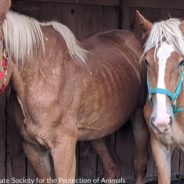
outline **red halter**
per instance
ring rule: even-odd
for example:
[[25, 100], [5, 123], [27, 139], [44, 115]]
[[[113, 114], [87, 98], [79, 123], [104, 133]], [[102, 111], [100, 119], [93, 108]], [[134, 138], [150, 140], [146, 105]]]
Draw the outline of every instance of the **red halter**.
[[0, 87], [0, 94], [2, 94], [6, 88], [8, 84], [6, 84], [7, 80], [7, 75], [8, 71], [7, 73], [8, 63], [8, 57], [4, 49], [2, 50], [4, 50], [3, 53], [3, 57], [2, 62], [0, 68], [0, 82], [2, 83]]

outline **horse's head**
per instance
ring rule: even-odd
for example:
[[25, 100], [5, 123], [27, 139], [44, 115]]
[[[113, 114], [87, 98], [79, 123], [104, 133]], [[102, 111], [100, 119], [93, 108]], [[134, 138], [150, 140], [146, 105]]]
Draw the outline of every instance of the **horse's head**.
[[2, 32], [2, 25], [8, 11], [9, 11], [11, 4], [11, 0], [0, 0], [0, 39], [1, 41], [3, 37]]
[[182, 95], [184, 97], [182, 90], [182, 86], [184, 78], [184, 39], [183, 32], [182, 28], [184, 23], [177, 19], [171, 19], [164, 21], [158, 22], [153, 24], [137, 12], [137, 20], [143, 32], [144, 39], [146, 38], [146, 42], [144, 46], [143, 60], [147, 63], [147, 78], [148, 96], [148, 100], [145, 106], [144, 111], [145, 117], [150, 127], [154, 132], [159, 133], [169, 133], [176, 119], [177, 113], [184, 113], [184, 104], [181, 100]]

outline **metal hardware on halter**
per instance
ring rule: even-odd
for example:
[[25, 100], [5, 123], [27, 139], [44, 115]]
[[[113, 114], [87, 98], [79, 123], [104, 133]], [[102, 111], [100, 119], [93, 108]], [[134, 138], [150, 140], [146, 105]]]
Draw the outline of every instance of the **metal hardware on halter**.
[[177, 107], [176, 102], [176, 101], [179, 96], [181, 92], [184, 78], [184, 72], [183, 67], [184, 69], [184, 63], [180, 66], [182, 67], [182, 71], [180, 73], [179, 81], [176, 89], [174, 93], [168, 90], [169, 89], [157, 88], [152, 88], [149, 81], [148, 76], [147, 74], [147, 79], [148, 95], [149, 95], [148, 98], [151, 102], [152, 95], [155, 94], [163, 94], [169, 97], [171, 100], [173, 108], [173, 113], [176, 114], [174, 113], [179, 113], [184, 111], [184, 107]]

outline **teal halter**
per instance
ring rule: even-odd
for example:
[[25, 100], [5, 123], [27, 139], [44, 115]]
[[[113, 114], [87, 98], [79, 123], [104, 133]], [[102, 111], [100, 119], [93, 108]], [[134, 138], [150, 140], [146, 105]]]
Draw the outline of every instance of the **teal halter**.
[[[184, 107], [176, 107], [176, 101], [179, 96], [181, 92], [184, 78], [184, 73], [183, 69], [180, 73], [180, 75], [178, 85], [175, 91], [175, 93], [172, 92], [167, 89], [159, 88], [152, 88], [150, 84], [148, 76], [147, 77], [147, 85], [148, 89], [149, 99], [151, 102], [151, 98], [153, 94], [163, 94], [169, 97], [170, 98], [173, 105], [173, 112], [174, 114], [179, 113], [184, 111]], [[184, 67], [184, 64], [182, 64], [182, 67]]]

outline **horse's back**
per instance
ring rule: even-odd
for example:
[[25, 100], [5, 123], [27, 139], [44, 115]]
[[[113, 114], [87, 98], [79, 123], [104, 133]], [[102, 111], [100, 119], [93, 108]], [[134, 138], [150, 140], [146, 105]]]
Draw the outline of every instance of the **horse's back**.
[[129, 31], [121, 30], [110, 30], [112, 31], [101, 32], [87, 37], [83, 42], [85, 48], [86, 46], [87, 50], [92, 50], [96, 48], [99, 49], [99, 46], [102, 47], [108, 46], [109, 49], [109, 45], [116, 47], [121, 47], [121, 49], [126, 46], [127, 47], [138, 55], [140, 55], [142, 51], [141, 45], [139, 40], [136, 38], [135, 34]]
[[[120, 31], [110, 31], [93, 35], [86, 39], [83, 43], [84, 48], [90, 52], [88, 56], [87, 64], [87, 72], [82, 74], [82, 79], [83, 91], [79, 116], [79, 123], [78, 125], [81, 130], [81, 139], [86, 139], [86, 135], [88, 135], [88, 139], [93, 139], [94, 137], [103, 136], [113, 132], [117, 129], [129, 119], [131, 114], [136, 107], [138, 101], [141, 85], [141, 76], [139, 59], [141, 55], [141, 45], [133, 33], [126, 31]], [[92, 129], [94, 133], [89, 133]]]

